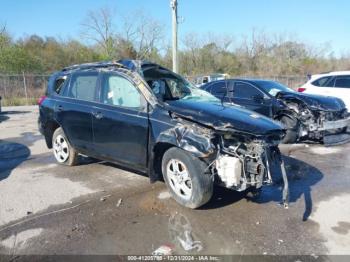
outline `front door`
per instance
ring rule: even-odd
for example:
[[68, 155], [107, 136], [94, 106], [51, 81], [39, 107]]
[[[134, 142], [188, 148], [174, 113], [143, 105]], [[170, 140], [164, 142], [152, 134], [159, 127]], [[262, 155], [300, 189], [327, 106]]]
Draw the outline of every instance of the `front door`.
[[147, 103], [143, 96], [139, 91], [136, 85], [126, 76], [116, 72], [107, 72], [102, 74], [101, 81], [100, 103], [92, 109], [93, 121], [94, 147], [98, 154], [107, 159], [128, 164], [132, 164], [139, 168], [145, 168], [147, 163], [148, 127], [148, 122]]

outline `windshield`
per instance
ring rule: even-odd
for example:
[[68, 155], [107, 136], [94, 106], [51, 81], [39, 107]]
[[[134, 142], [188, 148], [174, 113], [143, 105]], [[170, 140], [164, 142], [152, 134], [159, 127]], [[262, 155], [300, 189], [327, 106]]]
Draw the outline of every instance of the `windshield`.
[[188, 81], [176, 74], [166, 69], [158, 67], [148, 69], [143, 72], [145, 78], [148, 84], [151, 88], [153, 92], [157, 97], [161, 97], [165, 100], [196, 100], [212, 102], [221, 102], [216, 97], [205, 91], [198, 88], [192, 84]]
[[267, 92], [271, 95], [274, 96], [275, 96], [280, 92], [295, 92], [294, 90], [277, 82], [271, 81], [257, 81], [256, 83]]

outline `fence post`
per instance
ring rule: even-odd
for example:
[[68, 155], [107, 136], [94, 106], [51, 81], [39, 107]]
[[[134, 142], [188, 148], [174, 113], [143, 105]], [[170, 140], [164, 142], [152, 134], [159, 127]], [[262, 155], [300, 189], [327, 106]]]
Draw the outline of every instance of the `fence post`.
[[4, 94], [5, 98], [7, 95], [7, 91], [5, 79], [5, 76], [3, 76], [2, 80], [3, 80]]
[[26, 80], [24, 72], [22, 72], [23, 76], [23, 81], [25, 93], [26, 99], [26, 105], [28, 105], [28, 98], [27, 89]]

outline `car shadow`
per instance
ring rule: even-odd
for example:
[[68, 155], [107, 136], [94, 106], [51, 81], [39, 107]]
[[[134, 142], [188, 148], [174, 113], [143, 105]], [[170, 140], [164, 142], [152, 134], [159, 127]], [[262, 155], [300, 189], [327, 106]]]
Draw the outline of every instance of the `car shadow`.
[[1, 113], [0, 111], [0, 115], [9, 115], [22, 114], [31, 113], [31, 111], [2, 111]]
[[10, 142], [2, 140], [0, 140], [0, 181], [1, 181], [9, 177], [13, 169], [14, 169], [19, 165], [26, 160], [27, 160], [30, 155], [30, 150], [26, 145], [14, 142]]
[[[289, 183], [289, 188], [290, 192], [289, 199], [290, 203], [296, 203], [300, 198], [304, 198], [305, 208], [302, 219], [303, 221], [307, 221], [312, 211], [313, 206], [312, 195], [312, 187], [316, 185], [320, 181], [321, 181], [324, 175], [316, 168], [304, 162], [287, 156], [283, 156]], [[214, 209], [230, 205], [243, 199], [257, 203], [266, 203], [273, 202], [280, 203], [282, 199], [282, 191], [283, 183], [282, 179], [278, 179], [273, 185], [263, 187], [259, 196], [255, 197], [246, 192], [237, 192], [221, 187], [215, 187], [213, 196], [210, 202], [199, 209]]]
[[0, 113], [0, 123], [9, 119], [10, 118], [6, 115]]
[[30, 113], [30, 111], [1, 111], [0, 114], [0, 123], [9, 119], [9, 115], [21, 114]]

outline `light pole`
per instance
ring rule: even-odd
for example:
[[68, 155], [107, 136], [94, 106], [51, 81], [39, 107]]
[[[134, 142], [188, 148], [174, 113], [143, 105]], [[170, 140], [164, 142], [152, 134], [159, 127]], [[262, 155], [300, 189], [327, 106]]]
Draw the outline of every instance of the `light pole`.
[[172, 45], [173, 71], [176, 73], [178, 73], [178, 58], [177, 54], [178, 46], [178, 42], [177, 29], [178, 25], [177, 6], [177, 0], [169, 0], [171, 1], [170, 5], [172, 10]]

